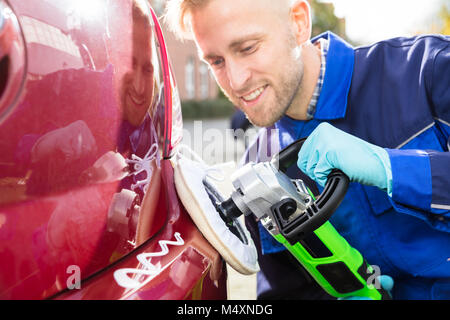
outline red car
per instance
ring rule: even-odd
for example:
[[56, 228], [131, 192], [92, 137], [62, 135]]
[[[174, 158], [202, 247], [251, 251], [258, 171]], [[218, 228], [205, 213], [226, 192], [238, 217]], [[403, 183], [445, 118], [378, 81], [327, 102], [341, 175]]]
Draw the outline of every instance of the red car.
[[175, 189], [171, 159], [182, 136], [182, 124], [180, 104], [163, 37], [157, 18], [146, 1], [138, 0], [0, 0], [0, 299], [226, 299], [226, 271], [219, 255], [202, 236], [179, 201]]

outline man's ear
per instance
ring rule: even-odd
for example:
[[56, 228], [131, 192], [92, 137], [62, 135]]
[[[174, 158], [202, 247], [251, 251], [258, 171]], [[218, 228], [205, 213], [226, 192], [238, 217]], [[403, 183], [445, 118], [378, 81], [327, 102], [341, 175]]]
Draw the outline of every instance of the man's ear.
[[311, 36], [311, 30], [312, 32], [311, 23], [311, 18], [310, 7], [307, 1], [303, 0], [295, 0], [291, 6], [290, 15], [291, 20], [293, 24], [293, 29], [296, 39], [298, 45], [302, 44], [309, 40]]

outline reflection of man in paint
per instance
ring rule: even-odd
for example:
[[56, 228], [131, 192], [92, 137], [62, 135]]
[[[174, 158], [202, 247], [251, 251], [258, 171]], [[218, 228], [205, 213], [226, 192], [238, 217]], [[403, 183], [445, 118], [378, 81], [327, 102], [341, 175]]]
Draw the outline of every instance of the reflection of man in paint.
[[[123, 119], [118, 138], [118, 152], [128, 158], [137, 157], [141, 159], [147, 158], [155, 147], [153, 147], [157, 141], [156, 133], [152, 118], [153, 113], [153, 109], [156, 104], [157, 93], [155, 94], [156, 85], [154, 76], [153, 55], [153, 41], [152, 22], [149, 10], [145, 1], [137, 0], [132, 1], [132, 22], [131, 45], [132, 51], [128, 63], [128, 70], [123, 76], [121, 80], [120, 97], [120, 107]], [[140, 182], [151, 178], [151, 172], [135, 172], [135, 165], [130, 165], [131, 172], [129, 176], [121, 181], [120, 187], [137, 192], [142, 199], [144, 189], [140, 187], [136, 189], [136, 185], [145, 186]], [[154, 153], [153, 157], [158, 156]]]
[[[60, 203], [53, 211], [47, 227], [43, 230], [49, 251], [53, 255], [46, 261], [41, 261], [43, 270], [57, 264], [52, 260], [64, 255], [65, 262], [75, 256], [76, 264], [80, 266], [82, 275], [87, 275], [115, 260], [146, 240], [159, 228], [160, 224], [154, 223], [156, 210], [159, 200], [160, 184], [159, 159], [157, 153], [152, 161], [148, 156], [146, 164], [151, 170], [138, 173], [134, 165], [130, 166], [128, 171], [123, 170], [127, 165], [124, 158], [131, 159], [133, 154], [143, 158], [152, 151], [157, 138], [151, 118], [153, 111], [155, 88], [152, 58], [152, 48], [153, 38], [149, 11], [138, 5], [139, 0], [134, 0], [132, 10], [132, 50], [130, 58], [129, 47], [124, 51], [124, 59], [117, 62], [122, 65], [126, 64], [128, 71], [122, 76], [120, 90], [120, 107], [110, 111], [121, 110], [121, 128], [113, 133], [117, 135], [117, 147], [102, 155], [85, 174], [94, 182], [111, 182], [120, 180], [119, 188], [114, 184], [100, 184], [95, 188], [80, 189], [77, 196]], [[148, 183], [140, 187], [139, 183], [144, 180]], [[126, 14], [124, 19], [130, 19]]]
[[145, 9], [141, 8], [138, 1], [133, 2], [132, 16], [133, 20], [132, 41], [132, 59], [131, 70], [125, 74], [122, 80], [121, 99], [121, 106], [124, 119], [129, 122], [132, 126], [137, 126], [141, 125], [149, 109], [152, 104], [154, 93], [154, 71], [152, 61], [152, 41], [153, 35], [149, 15], [145, 13]]
[[153, 51], [154, 36], [152, 30], [153, 22], [146, 1], [140, 0], [133, 0], [132, 8], [131, 58], [128, 62], [128, 70], [121, 79], [120, 98], [120, 107], [122, 115], [122, 123], [119, 133], [117, 151], [127, 159], [129, 165], [126, 177], [121, 180], [118, 191], [115, 195], [109, 209], [107, 231], [120, 235], [120, 242], [117, 246], [115, 255], [120, 256], [125, 248], [134, 244], [138, 245], [147, 239], [152, 232], [155, 209], [159, 200], [160, 180], [158, 144], [157, 136], [152, 117], [154, 116], [154, 108], [159, 108], [157, 101], [158, 100], [157, 85], [154, 78]]

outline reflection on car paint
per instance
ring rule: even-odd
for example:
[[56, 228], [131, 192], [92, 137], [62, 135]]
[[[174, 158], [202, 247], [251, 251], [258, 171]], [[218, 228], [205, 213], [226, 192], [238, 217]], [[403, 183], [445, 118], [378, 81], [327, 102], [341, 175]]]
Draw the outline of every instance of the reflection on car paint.
[[26, 71], [26, 51], [19, 24], [17, 18], [5, 2], [0, 1], [0, 123], [5, 120], [8, 115], [12, 113], [15, 108], [25, 81]]
[[147, 192], [150, 179], [152, 175], [153, 170], [152, 166], [152, 162], [156, 157], [158, 149], [158, 146], [155, 142], [149, 149], [145, 156], [142, 158], [134, 154], [131, 155], [131, 159], [127, 160], [127, 164], [133, 164], [135, 172], [131, 173], [132, 175], [137, 176], [142, 172], [146, 172], [146, 177], [143, 179], [138, 181], [134, 184], [130, 185], [133, 191], [137, 188], [141, 188], [145, 192]]
[[[82, 276], [86, 277], [136, 248], [163, 226], [167, 214], [161, 189], [160, 144], [164, 139], [158, 136], [164, 120], [163, 80], [158, 41], [153, 30], [154, 24], [149, 8], [134, 1], [112, 2], [100, 0], [108, 5], [103, 7], [100, 17], [89, 20], [75, 11], [67, 15], [67, 9], [79, 1], [69, 1], [63, 5], [56, 1], [12, 1], [25, 39], [25, 45], [19, 29], [15, 47], [18, 51], [26, 45], [28, 59], [11, 51], [11, 77], [17, 74], [18, 70], [26, 70], [26, 81], [20, 99], [10, 113], [2, 115], [4, 122], [0, 124], [0, 203], [3, 220], [0, 239], [12, 242], [15, 246], [7, 246], [7, 241], [0, 242], [0, 260], [9, 259], [14, 267], [26, 260], [26, 271], [7, 279], [1, 276], [10, 267], [0, 264], [0, 297], [16, 297], [22, 285], [32, 287], [24, 297], [42, 297], [64, 288], [67, 265], [80, 265]], [[106, 25], [110, 18], [114, 16], [114, 25]]]
[[[174, 235], [176, 241], [160, 240], [159, 244], [161, 248], [161, 252], [154, 252], [138, 254], [136, 258], [141, 264], [140, 268], [127, 268], [119, 269], [114, 272], [114, 279], [116, 280], [117, 284], [123, 287], [131, 289], [137, 289], [143, 286], [159, 274], [166, 268], [172, 264], [170, 263], [166, 264], [163, 269], [159, 262], [155, 265], [150, 261], [154, 257], [160, 257], [168, 254], [169, 252], [168, 245], [177, 246], [181, 246], [185, 243], [179, 232], [175, 232]], [[131, 277], [128, 275], [130, 274], [134, 275]]]
[[[226, 297], [224, 275], [219, 289], [214, 282], [219, 279], [222, 264], [218, 253], [206, 242], [181, 206], [173, 185], [173, 168], [169, 159], [173, 150], [182, 137], [182, 123], [180, 102], [158, 19], [145, 0], [97, 0], [89, 2], [76, 0], [0, 0], [0, 5], [7, 9], [10, 18], [18, 21], [0, 28], [0, 45], [4, 50], [12, 34], [14, 41], [4, 61], [0, 55], [0, 75], [9, 66], [5, 87], [0, 98], [0, 235], [0, 299], [44, 299], [48, 298], [91, 299], [173, 299]], [[146, 284], [141, 290], [127, 289], [115, 284], [114, 269], [129, 266], [153, 271], [155, 275], [127, 275]], [[137, 254], [152, 251], [161, 239], [165, 239], [160, 244], [162, 251], [135, 259]], [[214, 278], [205, 277], [211, 268]]]

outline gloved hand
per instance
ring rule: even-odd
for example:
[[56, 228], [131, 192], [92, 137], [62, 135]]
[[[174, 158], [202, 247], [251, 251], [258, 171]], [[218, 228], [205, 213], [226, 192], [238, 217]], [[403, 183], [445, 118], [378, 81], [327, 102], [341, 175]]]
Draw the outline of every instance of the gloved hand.
[[341, 170], [349, 177], [350, 181], [357, 182], [365, 185], [376, 186], [385, 191], [391, 196], [392, 192], [392, 175], [390, 161], [387, 151], [380, 147], [373, 145], [334, 127], [328, 123], [324, 122], [317, 127], [305, 141], [298, 155], [297, 166], [306, 174], [322, 186], [326, 183], [328, 174], [335, 168]]
[[[394, 284], [394, 280], [389, 276], [385, 275], [382, 275], [378, 277], [377, 278], [381, 287], [391, 295], [391, 291], [393, 288]], [[371, 299], [367, 297], [351, 296], [350, 297], [342, 298], [337, 299], [339, 300], [369, 300]]]

